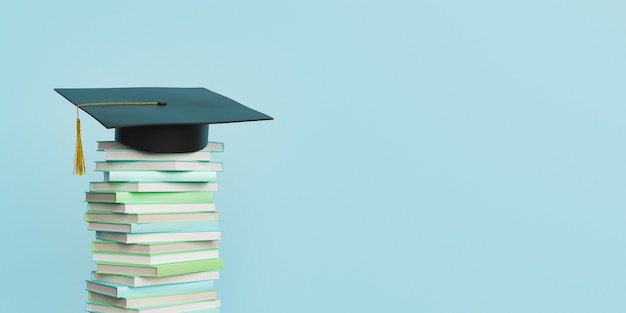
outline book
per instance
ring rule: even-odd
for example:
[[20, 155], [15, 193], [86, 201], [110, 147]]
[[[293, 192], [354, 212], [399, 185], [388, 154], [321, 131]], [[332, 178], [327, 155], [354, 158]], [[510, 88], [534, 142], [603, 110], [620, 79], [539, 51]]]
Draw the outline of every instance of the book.
[[121, 170], [123, 171], [109, 170], [104, 173], [104, 181], [107, 182], [216, 182], [217, 171], [201, 171], [190, 169], [191, 170], [179, 171], [147, 170]]
[[141, 192], [165, 192], [188, 191], [217, 191], [217, 183], [211, 182], [184, 183], [180, 182], [176, 183], [177, 182], [90, 182], [90, 191], [118, 191]]
[[217, 191], [217, 183], [171, 183], [165, 182], [161, 183], [151, 182], [93, 182], [89, 184], [89, 191], [118, 191], [141, 192], [163, 192], [186, 191]]
[[208, 309], [203, 309], [197, 310], [187, 311], [184, 313], [220, 313], [220, 308], [210, 308]]
[[210, 250], [204, 250], [185, 252], [168, 253], [152, 255], [148, 254], [128, 254], [104, 252], [96, 252], [92, 253], [92, 261], [98, 262], [132, 264], [147, 265], [156, 265], [181, 262], [194, 261], [206, 259], [213, 259], [219, 257], [219, 249], [212, 249]]
[[164, 203], [142, 204], [120, 203], [88, 203], [88, 210], [91, 212], [109, 212], [129, 214], [146, 213], [146, 214], [161, 213], [179, 213], [202, 212], [211, 212], [216, 210], [215, 203], [180, 203], [174, 204]]
[[208, 221], [197, 221], [175, 222], [143, 223], [132, 223], [128, 224], [118, 223], [105, 223], [89, 222], [89, 230], [98, 231], [115, 232], [136, 234], [149, 233], [171, 233], [182, 232], [187, 233], [192, 232], [213, 231], [217, 231], [219, 227], [219, 221], [215, 220], [210, 220]]
[[[116, 141], [97, 141], [97, 151], [112, 150], [135, 150], [135, 149]], [[208, 142], [205, 148], [201, 149], [200, 151], [220, 152], [224, 152], [224, 144], [220, 142]]]
[[115, 283], [93, 280], [88, 280], [86, 289], [92, 292], [105, 295], [116, 298], [128, 298], [151, 297], [163, 295], [200, 292], [205, 291], [213, 291], [215, 288], [213, 280], [208, 280], [164, 285], [160, 285], [140, 287], [132, 287]]
[[89, 300], [103, 303], [124, 308], [137, 308], [185, 303], [211, 300], [215, 300], [217, 295], [216, 291], [206, 291], [190, 293], [185, 293], [177, 294], [135, 298], [117, 298], [89, 291], [88, 293]]
[[223, 164], [219, 162], [211, 162], [205, 161], [201, 162], [197, 161], [96, 161], [96, 171], [137, 171], [146, 170], [169, 171], [223, 171]]
[[105, 240], [119, 242], [128, 244], [135, 243], [159, 243], [185, 241], [198, 241], [219, 240], [221, 236], [220, 231], [198, 232], [161, 233], [145, 233], [141, 234], [123, 233], [108, 232], [96, 231], [96, 238], [100, 240]]
[[212, 271], [208, 271], [185, 274], [162, 277], [152, 277], [130, 276], [117, 275], [97, 273], [98, 272], [93, 271], [91, 276], [92, 280], [115, 283], [132, 287], [138, 287], [158, 285], [163, 285], [197, 281], [206, 280], [216, 280], [220, 278], [220, 272], [216, 270]]
[[185, 203], [208, 202], [212, 202], [212, 192], [208, 191], [184, 192], [125, 192], [119, 191], [115, 192], [111, 191], [107, 192], [103, 191], [87, 191], [86, 194], [86, 201], [89, 202], [116, 203]]
[[111, 274], [132, 276], [155, 277], [161, 277], [177, 275], [214, 270], [221, 269], [223, 266], [223, 260], [218, 258], [214, 259], [210, 259], [195, 261], [172, 263], [157, 265], [116, 264], [108, 263], [97, 263], [97, 272], [104, 274]]
[[200, 221], [218, 220], [219, 216], [218, 212], [171, 213], [167, 214], [124, 214], [105, 212], [85, 212], [85, 220], [89, 222], [122, 223], [143, 223], [166, 222]]
[[210, 156], [211, 152], [207, 151], [199, 151], [183, 153], [153, 153], [136, 150], [104, 150], [105, 156], [105, 160], [110, 161], [179, 161], [183, 160], [188, 161], [210, 161]]
[[[180, 304], [162, 306], [146, 308], [123, 308], [101, 303], [97, 303], [91, 302], [87, 303], [87, 312], [108, 313], [156, 313], [189, 312], [206, 312], [198, 310], [206, 310], [220, 307], [220, 300], [211, 300], [209, 301], [204, 301]], [[219, 313], [219, 310], [214, 312]], [[212, 313], [214, 311], [207, 311]]]
[[201, 250], [210, 249], [214, 249], [219, 247], [219, 240], [203, 241], [187, 241], [183, 242], [161, 243], [125, 244], [107, 241], [101, 241], [97, 240], [92, 242], [92, 251], [97, 252], [110, 252], [125, 253], [148, 254], [154, 255], [156, 254], [178, 252]]

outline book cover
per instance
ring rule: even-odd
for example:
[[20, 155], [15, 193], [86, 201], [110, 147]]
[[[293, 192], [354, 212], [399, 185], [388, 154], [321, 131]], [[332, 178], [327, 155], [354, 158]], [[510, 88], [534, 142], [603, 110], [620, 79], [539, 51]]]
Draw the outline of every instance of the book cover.
[[209, 259], [205, 260], [195, 261], [157, 265], [149, 265], [123, 264], [97, 263], [97, 272], [105, 274], [128, 275], [148, 277], [162, 277], [206, 271], [217, 270], [223, 268], [223, 259]]

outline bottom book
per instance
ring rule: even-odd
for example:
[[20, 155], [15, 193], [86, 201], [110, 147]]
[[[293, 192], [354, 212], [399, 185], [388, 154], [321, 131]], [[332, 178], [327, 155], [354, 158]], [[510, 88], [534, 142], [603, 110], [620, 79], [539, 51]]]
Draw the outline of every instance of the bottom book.
[[[91, 302], [87, 303], [87, 311], [95, 313], [165, 313], [180, 312], [199, 313], [203, 312], [208, 313], [219, 313], [220, 300], [211, 300], [209, 301], [204, 301], [180, 304], [155, 307], [145, 308], [122, 308], [104, 304], [102, 303]], [[218, 311], [210, 311], [216, 309]]]

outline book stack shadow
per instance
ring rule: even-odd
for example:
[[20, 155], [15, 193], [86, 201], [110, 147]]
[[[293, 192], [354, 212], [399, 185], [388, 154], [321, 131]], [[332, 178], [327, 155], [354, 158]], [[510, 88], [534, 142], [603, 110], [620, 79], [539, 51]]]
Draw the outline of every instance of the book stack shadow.
[[88, 205], [86, 220], [96, 236], [92, 244], [92, 258], [97, 267], [87, 282], [88, 301], [87, 312], [118, 313], [161, 313], [172, 312], [219, 313], [220, 307], [215, 285], [224, 262], [219, 256], [219, 216], [213, 201], [213, 192], [217, 190], [216, 178], [217, 172], [222, 170], [222, 164], [210, 161], [211, 152], [223, 152], [223, 144], [211, 142], [203, 150], [189, 153], [151, 153], [134, 150], [116, 141], [98, 142], [98, 150], [104, 152], [104, 161], [96, 161], [96, 170], [104, 172], [103, 182], [91, 182], [86, 197]]

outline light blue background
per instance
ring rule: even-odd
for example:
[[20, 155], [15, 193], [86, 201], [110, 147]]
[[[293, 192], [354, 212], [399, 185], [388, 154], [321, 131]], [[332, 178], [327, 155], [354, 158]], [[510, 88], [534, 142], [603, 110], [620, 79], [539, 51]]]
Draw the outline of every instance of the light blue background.
[[[61, 87], [204, 86], [273, 116], [275, 121], [211, 126], [210, 139], [226, 143], [226, 152], [216, 157], [225, 164], [216, 201], [222, 213], [223, 255], [227, 262], [219, 286], [224, 312], [419, 312], [423, 313], [490, 312], [626, 312], [626, 200], [623, 193], [626, 186], [626, 47], [624, 1], [461, 1], [197, 1], [6, 1], [0, 4], [0, 72], [2, 96], [0, 164], [1, 168], [2, 312], [81, 312], [85, 302], [84, 282], [92, 268], [89, 244], [93, 237], [84, 220], [83, 192], [102, 175], [72, 176], [75, 108], [51, 89]], [[95, 140], [111, 140], [114, 134], [83, 114], [83, 138], [88, 168], [103, 157], [95, 151]]]

